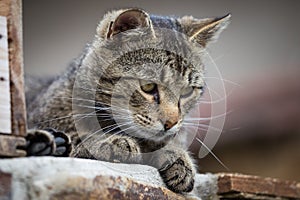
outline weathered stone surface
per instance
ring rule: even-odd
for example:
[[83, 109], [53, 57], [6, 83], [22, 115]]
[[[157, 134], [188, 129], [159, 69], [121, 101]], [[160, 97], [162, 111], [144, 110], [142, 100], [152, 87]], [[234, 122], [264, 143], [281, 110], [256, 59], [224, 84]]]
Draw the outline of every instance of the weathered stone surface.
[[278, 199], [300, 199], [300, 183], [293, 181], [284, 181], [273, 178], [264, 178], [256, 176], [252, 176], [240, 174], [219, 174], [218, 185], [219, 189], [217, 190], [221, 197], [227, 198], [248, 199], [274, 199], [275, 197]]
[[3, 200], [9, 200], [11, 196], [11, 186], [12, 178], [11, 174], [7, 173], [4, 173], [0, 171], [0, 199]]
[[128, 164], [120, 164], [104, 162], [92, 160], [69, 158], [37, 157], [27, 158], [6, 159], [0, 160], [0, 171], [12, 174], [11, 196], [13, 200], [25, 199], [68, 199], [72, 200], [87, 199], [177, 199], [201, 199], [212, 199], [217, 198], [217, 176], [213, 175], [203, 175], [197, 174], [193, 194], [189, 194], [184, 196], [179, 194], [174, 193], [166, 188], [163, 183], [157, 170], [149, 166]]
[[203, 199], [215, 200], [219, 198], [217, 194], [218, 188], [218, 176], [213, 174], [196, 174], [195, 180], [195, 184], [193, 192], [195, 196], [201, 197]]

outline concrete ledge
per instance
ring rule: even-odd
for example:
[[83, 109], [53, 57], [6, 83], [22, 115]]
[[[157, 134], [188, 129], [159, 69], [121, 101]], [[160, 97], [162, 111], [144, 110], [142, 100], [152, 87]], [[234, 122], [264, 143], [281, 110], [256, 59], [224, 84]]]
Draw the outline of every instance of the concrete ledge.
[[142, 165], [111, 163], [99, 161], [83, 159], [71, 158], [39, 157], [26, 158], [4, 159], [0, 160], [0, 170], [2, 174], [12, 174], [11, 182], [1, 183], [0, 187], [10, 190], [0, 194], [0, 199], [11, 199], [15, 200], [24, 199], [73, 199], [71, 200], [84, 199], [177, 199], [217, 199], [217, 184], [218, 176], [209, 174], [205, 175], [197, 174], [195, 182], [195, 188], [191, 194], [183, 195], [177, 194], [167, 189], [164, 185], [157, 170], [153, 167]]

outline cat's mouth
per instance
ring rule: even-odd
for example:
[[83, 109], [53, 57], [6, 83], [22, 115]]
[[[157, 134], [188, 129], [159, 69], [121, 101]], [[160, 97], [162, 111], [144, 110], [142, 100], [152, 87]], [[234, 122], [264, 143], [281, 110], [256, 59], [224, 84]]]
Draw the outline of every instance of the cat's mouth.
[[175, 125], [171, 128], [169, 129], [165, 129], [164, 124], [159, 122], [151, 127], [146, 127], [142, 125], [139, 125], [139, 130], [137, 133], [136, 137], [137, 137], [149, 140], [157, 141], [161, 141], [163, 140], [172, 138], [176, 136], [180, 129], [181, 125], [180, 124], [182, 123], [179, 123]]

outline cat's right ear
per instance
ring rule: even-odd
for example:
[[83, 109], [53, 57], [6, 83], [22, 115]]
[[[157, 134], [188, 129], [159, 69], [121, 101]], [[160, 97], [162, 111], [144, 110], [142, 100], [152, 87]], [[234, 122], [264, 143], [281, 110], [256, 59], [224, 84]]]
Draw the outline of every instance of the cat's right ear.
[[178, 19], [178, 20], [182, 27], [184, 31], [187, 35], [190, 41], [195, 41], [204, 47], [206, 47], [208, 43], [209, 43], [216, 40], [222, 31], [227, 27], [230, 22], [231, 15], [229, 14], [226, 15], [222, 17], [215, 18], [197, 19], [191, 16], [185, 16], [181, 18]]
[[105, 15], [103, 19], [100, 23], [97, 28], [97, 35], [104, 39], [111, 38], [118, 33], [128, 31], [126, 30], [141, 28], [152, 27], [151, 21], [149, 15], [144, 11], [140, 9], [137, 9], [133, 8], [135, 9], [120, 10], [111, 12]]

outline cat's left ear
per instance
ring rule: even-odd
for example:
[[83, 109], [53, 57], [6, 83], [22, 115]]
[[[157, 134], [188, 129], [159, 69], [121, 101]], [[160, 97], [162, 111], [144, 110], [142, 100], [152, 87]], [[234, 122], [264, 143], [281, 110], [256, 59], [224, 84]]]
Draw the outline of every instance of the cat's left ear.
[[98, 35], [103, 38], [107, 39], [108, 38], [113, 38], [113, 36], [118, 34], [119, 33], [127, 31], [133, 29], [144, 28], [148, 28], [148, 27], [152, 28], [152, 24], [149, 15], [144, 10], [135, 8], [129, 8], [131, 9], [119, 10], [110, 12], [105, 15], [103, 19], [100, 23], [97, 29]]
[[179, 22], [183, 28], [185, 33], [186, 33], [189, 38], [190, 41], [194, 41], [193, 40], [197, 42], [204, 47], [206, 47], [209, 42], [214, 41], [215, 41], [223, 30], [227, 27], [230, 22], [231, 15], [229, 14], [228, 14], [224, 16], [219, 18], [217, 18], [197, 19], [192, 17], [193, 16], [185, 16], [183, 17], [178, 19]]

